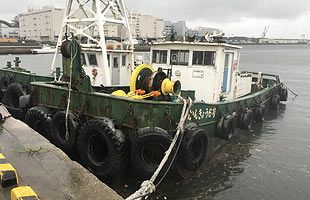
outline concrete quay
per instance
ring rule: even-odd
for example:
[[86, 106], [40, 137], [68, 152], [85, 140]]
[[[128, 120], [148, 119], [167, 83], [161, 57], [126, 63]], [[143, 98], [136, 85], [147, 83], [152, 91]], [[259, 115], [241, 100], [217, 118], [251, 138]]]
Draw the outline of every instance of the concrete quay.
[[[0, 124], [0, 152], [5, 155], [7, 161], [15, 167], [19, 177], [19, 184], [24, 186], [29, 185], [37, 194], [41, 200], [74, 200], [121, 200], [123, 198], [75, 161], [73, 161], [64, 153], [39, 134], [33, 130], [27, 125], [20, 121], [13, 118], [2, 105], [0, 107], [0, 112], [5, 121]], [[0, 200], [9, 200], [11, 188], [9, 189], [4, 189], [0, 188]]]

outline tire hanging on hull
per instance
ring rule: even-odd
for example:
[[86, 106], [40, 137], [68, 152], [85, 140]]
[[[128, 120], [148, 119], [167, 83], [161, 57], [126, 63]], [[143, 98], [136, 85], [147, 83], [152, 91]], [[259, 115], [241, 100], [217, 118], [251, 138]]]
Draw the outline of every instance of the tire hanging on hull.
[[37, 107], [32, 107], [32, 108], [28, 110], [25, 116], [25, 122], [32, 128], [38, 132], [46, 138], [50, 140], [51, 138], [50, 132], [50, 127], [52, 114], [51, 110], [45, 107], [41, 106], [35, 106]]
[[258, 106], [255, 110], [255, 116], [254, 114], [255, 118], [254, 116], [255, 121], [259, 123], [259, 122], [263, 122], [265, 119], [265, 105], [262, 105]]
[[109, 119], [93, 119], [86, 122], [81, 128], [79, 132], [78, 139], [78, 151], [83, 165], [87, 168], [93, 173], [97, 176], [103, 178], [110, 178], [117, 174], [121, 172], [126, 164], [126, 160], [125, 156], [126, 150], [126, 143], [124, 134], [119, 130], [115, 128], [113, 122]]
[[245, 130], [250, 130], [252, 129], [253, 121], [254, 118], [253, 111], [248, 109], [244, 111], [243, 111], [239, 118], [239, 123], [240, 129]]
[[228, 140], [230, 140], [232, 137], [234, 133], [235, 125], [234, 116], [230, 115], [227, 116], [223, 117], [222, 117], [218, 123], [217, 128], [218, 137], [221, 139]]
[[11, 113], [13, 117], [17, 118], [21, 118], [20, 110], [19, 105], [19, 98], [22, 96], [26, 95], [26, 92], [22, 86], [18, 83], [14, 82], [9, 85], [6, 90], [3, 97], [3, 102], [7, 108], [10, 113]]
[[279, 95], [275, 95], [271, 98], [270, 107], [271, 105], [271, 109], [276, 110], [280, 109], [279, 108], [280, 100], [280, 96]]
[[8, 86], [10, 82], [9, 78], [7, 76], [3, 75], [0, 79], [0, 101], [2, 102], [4, 95]]
[[280, 91], [280, 101], [287, 101], [288, 97], [288, 90], [286, 88], [282, 87]]
[[63, 150], [65, 152], [71, 155], [72, 151], [76, 150], [77, 142], [77, 133], [78, 121], [76, 115], [71, 112], [68, 113], [68, 122], [67, 120], [68, 128], [68, 138], [66, 138], [66, 121], [65, 123], [66, 116], [66, 112], [64, 111], [58, 111], [53, 117], [51, 124], [51, 133], [52, 139], [56, 146]]
[[131, 147], [131, 156], [133, 164], [142, 175], [147, 176], [151, 176], [154, 172], [160, 163], [164, 156], [164, 154], [167, 150], [172, 141], [172, 136], [164, 130], [157, 127], [153, 128], [147, 127], [139, 130], [138, 132], [132, 140]]
[[202, 165], [206, 157], [207, 151], [208, 139], [206, 131], [197, 127], [193, 127], [195, 128], [190, 128], [185, 130], [185, 134], [182, 142], [179, 157], [179, 163], [186, 169], [190, 171], [195, 171], [199, 169]]

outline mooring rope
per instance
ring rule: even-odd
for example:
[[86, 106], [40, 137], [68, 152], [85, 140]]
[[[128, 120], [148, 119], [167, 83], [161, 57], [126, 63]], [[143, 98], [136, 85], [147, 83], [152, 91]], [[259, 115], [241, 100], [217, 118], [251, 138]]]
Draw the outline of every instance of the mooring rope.
[[71, 48], [70, 46], [71, 52], [71, 60], [70, 67], [69, 78], [68, 89], [69, 89], [68, 93], [67, 104], [66, 111], [65, 122], [66, 130], [65, 139], [68, 140], [69, 140], [69, 134], [68, 119], [69, 111], [71, 100], [72, 81], [72, 75], [73, 61], [77, 55], [77, 52], [79, 51], [76, 51], [74, 56], [72, 56], [72, 52], [73, 50], [71, 49], [76, 49], [75, 43], [73, 42], [70, 43], [73, 44], [74, 44], [74, 48]]
[[286, 84], [282, 83], [284, 87], [290, 91], [295, 97], [293, 98], [296, 98], [298, 96], [297, 93], [296, 93], [289, 88]]
[[[176, 156], [177, 152], [177, 150], [175, 154], [163, 176], [160, 180], [156, 185], [154, 183], [156, 179], [160, 173], [163, 167], [166, 163], [176, 143], [180, 136], [184, 135], [184, 126], [189, 114], [190, 110], [192, 106], [192, 101], [189, 97], [189, 102], [187, 102], [184, 98], [180, 97], [183, 101], [183, 107], [182, 112], [179, 123], [177, 129], [177, 131], [168, 149], [165, 153], [165, 155], [160, 164], [150, 179], [142, 182], [142, 183], [139, 190], [138, 190], [127, 198], [125, 199], [128, 200], [139, 200], [144, 197], [148, 198], [147, 197], [147, 196], [155, 191], [157, 186], [160, 184], [168, 172]], [[177, 149], [178, 151], [181, 141], [180, 142]]]
[[[182, 130], [179, 132], [180, 136], [177, 136], [174, 138], [179, 139], [179, 142], [175, 152], [171, 161], [169, 164], [169, 165], [167, 169], [159, 181], [156, 183], [156, 187], [158, 187], [162, 181], [163, 181], [170, 169], [176, 157], [180, 147], [181, 147], [182, 142], [184, 135], [184, 124], [185, 126], [186, 121], [188, 118], [189, 113], [192, 106], [192, 102], [193, 103], [191, 98], [189, 96], [189, 102], [188, 107], [186, 111], [184, 119], [185, 121], [181, 123], [182, 125], [183, 126], [179, 129]], [[182, 96], [181, 99], [183, 99]], [[180, 126], [180, 123], [179, 124]]]

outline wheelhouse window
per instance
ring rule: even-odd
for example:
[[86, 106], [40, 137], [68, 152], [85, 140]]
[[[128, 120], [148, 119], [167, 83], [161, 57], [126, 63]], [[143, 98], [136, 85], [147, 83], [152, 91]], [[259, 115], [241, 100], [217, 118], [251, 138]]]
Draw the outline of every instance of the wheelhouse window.
[[209, 65], [214, 66], [215, 64], [215, 58], [216, 52], [214, 51], [194, 51], [193, 54], [193, 59], [192, 64], [195, 65]]
[[170, 63], [170, 64], [175, 65], [179, 65], [188, 66], [189, 60], [189, 51], [187, 50], [171, 50]]
[[153, 50], [153, 57], [152, 62], [155, 63], [163, 64], [167, 63], [167, 50]]
[[89, 63], [89, 64], [93, 66], [97, 66], [98, 65], [97, 62], [96, 55], [94, 54], [90, 54], [88, 55]]
[[126, 66], [126, 55], [122, 55], [122, 66]]

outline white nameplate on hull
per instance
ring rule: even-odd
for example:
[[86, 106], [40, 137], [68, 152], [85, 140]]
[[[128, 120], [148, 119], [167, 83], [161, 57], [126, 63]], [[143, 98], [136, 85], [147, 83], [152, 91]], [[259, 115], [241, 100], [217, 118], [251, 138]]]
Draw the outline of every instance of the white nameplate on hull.
[[192, 77], [195, 78], [204, 78], [204, 70], [193, 70]]

